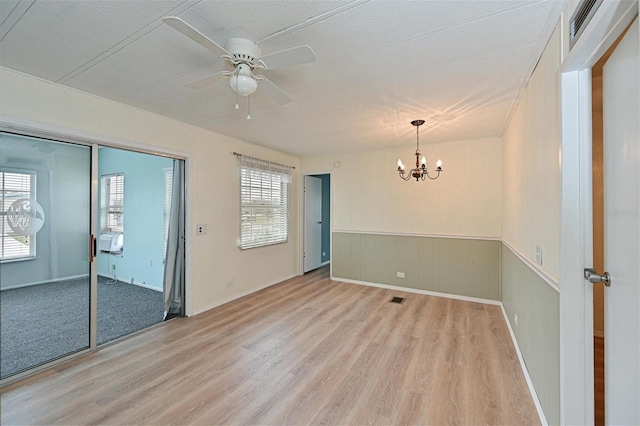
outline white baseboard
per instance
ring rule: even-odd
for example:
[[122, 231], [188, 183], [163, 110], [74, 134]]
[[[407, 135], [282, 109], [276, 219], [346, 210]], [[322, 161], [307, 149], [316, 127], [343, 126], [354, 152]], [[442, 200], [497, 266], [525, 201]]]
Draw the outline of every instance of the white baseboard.
[[[145, 283], [140, 283], [135, 281], [131, 282], [130, 280], [123, 279], [116, 277], [115, 278], [117, 280], [127, 284], [130, 284], [149, 289], [161, 292], [163, 292], [163, 288], [159, 288]], [[112, 275], [99, 274], [97, 275], [107, 279], [114, 279]]]
[[83, 278], [86, 278], [90, 275], [86, 274], [79, 275], [71, 276], [47, 280], [22, 284], [12, 286], [4, 287], [1, 290], [17, 289], [20, 288], [38, 285], [58, 282], [71, 280]]
[[500, 301], [488, 299], [465, 296], [431, 291], [391, 285], [369, 282], [349, 279], [331, 276], [331, 280], [336, 281], [360, 285], [382, 288], [393, 290], [439, 297], [487, 304], [502, 306]]
[[163, 292], [163, 288], [159, 288], [148, 284], [140, 283], [134, 281], [133, 285], [135, 285], [144, 288], [149, 289], [160, 292]]
[[219, 301], [213, 303], [202, 308], [194, 309], [191, 316], [197, 315], [212, 309], [230, 302], [266, 288], [287, 280], [297, 276], [296, 274], [292, 274], [282, 278], [272, 281], [252, 289], [234, 295]]
[[322, 267], [323, 266], [330, 264], [331, 262], [332, 261], [328, 260], [322, 263], [321, 264], [320, 266]]
[[536, 408], [541, 424], [545, 426], [548, 425], [546, 418], [536, 391], [535, 390], [533, 383], [529, 374], [523, 357], [521, 352], [514, 332], [512, 328], [506, 312], [501, 302], [500, 306], [513, 343], [517, 354], [520, 365]]

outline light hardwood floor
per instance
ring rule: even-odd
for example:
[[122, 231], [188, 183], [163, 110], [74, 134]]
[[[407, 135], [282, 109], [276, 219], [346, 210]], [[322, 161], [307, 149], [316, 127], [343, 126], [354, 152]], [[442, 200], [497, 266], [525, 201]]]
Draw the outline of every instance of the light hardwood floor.
[[[135, 337], [7, 387], [1, 390], [2, 424], [464, 424], [540, 424], [500, 307], [329, 281], [327, 267], [301, 277], [297, 277], [191, 318], [177, 319]], [[407, 297], [403, 305], [388, 303], [393, 296]]]

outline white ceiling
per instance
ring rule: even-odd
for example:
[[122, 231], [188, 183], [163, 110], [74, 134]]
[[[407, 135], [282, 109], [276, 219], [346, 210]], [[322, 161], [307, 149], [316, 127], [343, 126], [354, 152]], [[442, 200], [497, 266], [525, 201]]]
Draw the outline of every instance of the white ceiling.
[[[0, 65], [247, 141], [300, 156], [305, 156], [415, 145], [415, 128], [408, 123], [415, 118], [428, 120], [421, 130], [421, 143], [500, 136], [560, 15], [561, 0], [425, 0], [419, 1], [363, 0], [217, 1], [175, 0], [86, 0], [24, 1], [0, 0]], [[164, 16], [178, 16], [222, 46], [230, 37], [243, 37], [259, 42], [263, 55], [303, 44], [311, 46], [317, 57], [316, 63], [263, 72], [293, 100], [286, 105], [278, 105], [258, 90], [251, 98], [251, 120], [246, 120], [246, 99], [241, 99], [241, 110], [234, 110], [235, 95], [224, 77], [212, 85], [195, 91], [184, 85], [226, 68], [223, 60], [162, 22]]]

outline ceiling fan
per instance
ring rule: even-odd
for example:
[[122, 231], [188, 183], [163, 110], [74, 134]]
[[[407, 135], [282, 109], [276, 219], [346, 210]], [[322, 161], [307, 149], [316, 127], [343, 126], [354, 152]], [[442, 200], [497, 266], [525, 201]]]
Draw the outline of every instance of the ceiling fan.
[[[261, 49], [251, 40], [240, 38], [232, 38], [228, 40], [224, 48], [188, 24], [178, 17], [164, 17], [163, 22], [219, 56], [232, 66], [234, 70], [224, 70], [187, 84], [189, 88], [198, 89], [214, 83], [221, 76], [229, 77], [230, 86], [236, 94], [236, 109], [240, 108], [237, 101], [238, 95], [248, 97], [256, 91], [259, 84], [262, 92], [281, 105], [292, 101], [280, 88], [263, 75], [256, 75], [256, 70], [268, 70], [314, 62], [315, 55], [310, 46], [304, 45], [261, 56]], [[248, 114], [247, 119], [252, 118]]]

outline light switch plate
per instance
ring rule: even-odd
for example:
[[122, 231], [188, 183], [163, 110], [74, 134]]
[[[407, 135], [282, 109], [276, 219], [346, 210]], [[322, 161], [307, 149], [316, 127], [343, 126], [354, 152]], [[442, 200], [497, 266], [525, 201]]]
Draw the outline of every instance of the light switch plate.
[[537, 264], [542, 265], [543, 262], [542, 257], [542, 248], [540, 245], [536, 245], [536, 263], [539, 263]]

